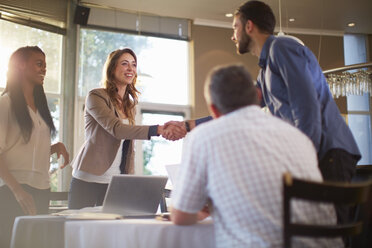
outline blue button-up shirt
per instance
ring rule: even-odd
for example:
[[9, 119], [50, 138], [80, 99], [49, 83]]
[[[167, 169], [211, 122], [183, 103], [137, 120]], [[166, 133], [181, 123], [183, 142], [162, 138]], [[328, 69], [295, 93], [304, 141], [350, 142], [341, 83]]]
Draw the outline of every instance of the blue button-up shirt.
[[359, 160], [361, 156], [359, 150], [352, 134], [339, 112], [338, 108], [333, 99], [326, 80], [314, 54], [306, 47], [291, 38], [270, 36], [266, 41], [260, 54], [259, 65], [261, 69], [257, 79], [257, 86], [261, 89], [263, 97], [263, 104], [267, 106], [272, 114], [290, 123], [298, 128], [308, 136], [312, 140], [320, 159], [324, 156], [326, 152], [332, 149], [342, 149], [353, 155]]

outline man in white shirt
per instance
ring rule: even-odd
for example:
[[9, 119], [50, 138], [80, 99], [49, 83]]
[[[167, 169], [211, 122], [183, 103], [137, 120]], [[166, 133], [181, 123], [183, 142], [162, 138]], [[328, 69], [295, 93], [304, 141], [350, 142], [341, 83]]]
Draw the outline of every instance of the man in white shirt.
[[[216, 120], [200, 125], [192, 131], [187, 139], [178, 177], [172, 196], [172, 202], [173, 206], [171, 216], [173, 223], [180, 225], [191, 225], [207, 215], [205, 205], [209, 202], [212, 207], [211, 213], [214, 220], [216, 243], [216, 247], [282, 247], [282, 174], [289, 171], [296, 177], [318, 181], [323, 180], [318, 168], [317, 155], [311, 140], [299, 130], [279, 119], [263, 112], [258, 106], [257, 92], [249, 74], [242, 66], [233, 65], [216, 69], [211, 73], [206, 83], [205, 94], [211, 113]], [[336, 223], [336, 217], [333, 207], [329, 205], [318, 205], [295, 201], [292, 206], [293, 212], [293, 220], [299, 222], [326, 224]], [[342, 247], [341, 239], [326, 240], [294, 239], [294, 247]]]

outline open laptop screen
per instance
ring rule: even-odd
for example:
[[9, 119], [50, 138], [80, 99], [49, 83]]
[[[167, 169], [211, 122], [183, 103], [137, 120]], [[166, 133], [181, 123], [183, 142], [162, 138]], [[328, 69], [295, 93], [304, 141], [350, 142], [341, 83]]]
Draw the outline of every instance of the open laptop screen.
[[135, 216], [152, 215], [156, 214], [162, 195], [165, 185], [167, 181], [167, 177], [163, 176], [146, 176], [124, 175], [113, 176], [108, 188], [103, 205], [103, 213], [112, 213], [119, 214], [123, 216]]

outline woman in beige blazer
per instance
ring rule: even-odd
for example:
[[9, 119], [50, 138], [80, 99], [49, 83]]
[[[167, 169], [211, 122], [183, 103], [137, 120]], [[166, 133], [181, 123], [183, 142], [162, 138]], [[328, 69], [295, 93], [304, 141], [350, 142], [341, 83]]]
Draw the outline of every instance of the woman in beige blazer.
[[113, 175], [120, 174], [132, 174], [134, 171], [134, 139], [147, 140], [154, 136], [160, 135], [171, 140], [176, 140], [185, 135], [183, 128], [175, 126], [165, 130], [162, 126], [135, 126], [135, 107], [138, 102], [138, 91], [135, 86], [137, 75], [137, 59], [135, 54], [129, 47], [112, 52], [108, 57], [105, 64], [103, 79], [104, 88], [93, 89], [89, 93], [86, 100], [85, 117], [85, 134], [86, 140], [72, 163], [73, 173], [69, 195], [69, 209], [77, 209], [102, 205], [105, 194], [109, 183]]

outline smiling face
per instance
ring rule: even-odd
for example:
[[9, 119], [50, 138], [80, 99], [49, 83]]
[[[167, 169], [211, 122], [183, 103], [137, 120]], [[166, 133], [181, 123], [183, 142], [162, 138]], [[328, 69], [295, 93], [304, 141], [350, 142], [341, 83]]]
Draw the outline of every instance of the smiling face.
[[27, 81], [34, 85], [42, 85], [44, 82], [44, 80], [46, 72], [46, 66], [45, 55], [41, 53], [37, 52], [32, 52], [30, 56], [24, 64], [23, 66], [24, 76]]
[[251, 51], [252, 41], [252, 40], [248, 34], [247, 36], [245, 29], [245, 25], [243, 24], [239, 15], [235, 15], [234, 17], [233, 26], [233, 35], [230, 39], [236, 44], [237, 52], [237, 53], [242, 54], [247, 53]]
[[132, 55], [128, 53], [123, 53], [118, 60], [114, 73], [115, 83], [125, 85], [132, 84], [137, 75], [137, 63], [135, 59]]

